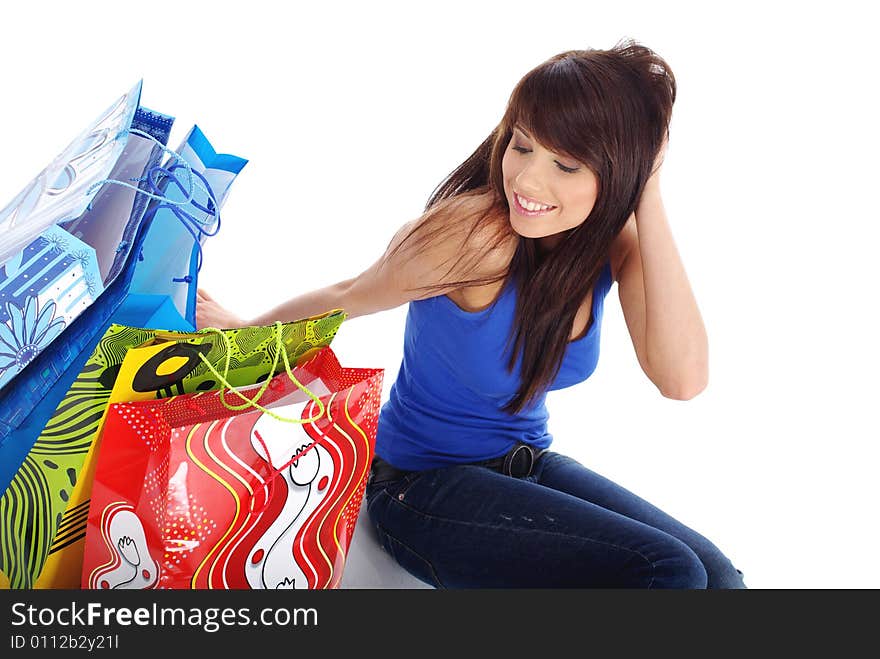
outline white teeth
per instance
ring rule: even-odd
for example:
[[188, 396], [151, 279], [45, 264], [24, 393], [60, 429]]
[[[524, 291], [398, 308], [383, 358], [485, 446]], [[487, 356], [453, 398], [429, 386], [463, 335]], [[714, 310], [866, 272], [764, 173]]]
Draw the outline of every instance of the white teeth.
[[547, 210], [554, 208], [553, 206], [545, 205], [530, 201], [528, 201], [521, 196], [517, 194], [517, 199], [521, 206], [525, 209], [531, 212]]

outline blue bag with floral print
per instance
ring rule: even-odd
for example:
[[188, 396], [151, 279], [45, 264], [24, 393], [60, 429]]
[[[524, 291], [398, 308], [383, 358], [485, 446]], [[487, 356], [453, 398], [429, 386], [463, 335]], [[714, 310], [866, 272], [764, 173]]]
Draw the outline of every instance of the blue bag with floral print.
[[47, 229], [18, 255], [0, 268], [0, 389], [8, 382], [90, 305], [104, 289], [97, 263], [95, 249], [55, 224]]
[[125, 298], [139, 250], [155, 205], [162, 199], [161, 189], [150, 183], [149, 172], [160, 164], [174, 118], [140, 107], [140, 81], [76, 140], [0, 212], [0, 307], [0, 428], [0, 490], [4, 490], [37, 437]]
[[[0, 393], [96, 300], [118, 273], [125, 256], [122, 234], [143, 215], [147, 201], [139, 199], [134, 181], [157, 163], [162, 150], [155, 147], [149, 132], [156, 129], [154, 118], [159, 119], [166, 139], [171, 120], [139, 107], [140, 82], [108, 108], [10, 202], [0, 213]], [[137, 133], [147, 127], [146, 139]]]

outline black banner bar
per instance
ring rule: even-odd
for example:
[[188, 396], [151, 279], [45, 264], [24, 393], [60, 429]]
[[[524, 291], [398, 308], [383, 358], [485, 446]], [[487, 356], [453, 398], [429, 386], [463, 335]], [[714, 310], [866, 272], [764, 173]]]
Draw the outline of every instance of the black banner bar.
[[468, 656], [473, 648], [484, 647], [492, 652], [539, 653], [562, 651], [590, 655], [598, 643], [615, 649], [614, 657], [645, 649], [694, 647], [711, 656], [720, 651], [765, 651], [774, 646], [789, 651], [801, 643], [814, 652], [833, 652], [835, 656], [855, 656], [860, 648], [876, 646], [870, 638], [878, 602], [877, 591], [757, 591], [512, 590], [158, 591], [0, 591], [4, 635], [0, 640], [2, 657], [48, 650], [177, 655], [190, 650], [221, 653], [223, 657], [246, 654], [318, 650], [332, 654], [365, 652], [370, 656], [413, 656], [429, 651]]

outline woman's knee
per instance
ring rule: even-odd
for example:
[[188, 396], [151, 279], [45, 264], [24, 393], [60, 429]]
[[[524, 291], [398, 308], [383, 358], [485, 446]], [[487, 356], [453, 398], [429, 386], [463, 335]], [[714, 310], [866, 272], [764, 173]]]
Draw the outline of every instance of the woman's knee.
[[688, 546], [692, 548], [702, 563], [707, 575], [707, 589], [741, 589], [746, 588], [743, 579], [743, 573], [734, 566], [724, 553], [710, 541], [702, 536], [689, 540]]
[[743, 573], [734, 566], [729, 559], [710, 543], [694, 548], [680, 540], [670, 536], [660, 541], [655, 541], [642, 551], [645, 560], [643, 566], [637, 570], [641, 579], [647, 581], [647, 588], [710, 589], [746, 589], [743, 579]]
[[652, 562], [653, 571], [651, 581], [647, 587], [653, 589], [706, 589], [708, 582], [708, 574], [704, 564], [696, 553], [686, 544], [674, 538], [670, 537], [663, 547], [659, 548]]
[[703, 558], [704, 565], [706, 569], [708, 577], [707, 589], [745, 589], [746, 587], [743, 578], [743, 573], [733, 565], [728, 558], [716, 550], [713, 554]]

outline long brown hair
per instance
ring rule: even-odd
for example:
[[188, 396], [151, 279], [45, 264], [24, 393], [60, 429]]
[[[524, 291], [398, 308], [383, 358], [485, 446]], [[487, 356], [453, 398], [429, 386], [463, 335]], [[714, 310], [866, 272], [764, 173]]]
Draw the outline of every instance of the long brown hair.
[[[574, 50], [560, 53], [531, 70], [515, 85], [502, 120], [475, 152], [439, 184], [427, 202], [424, 220], [396, 248], [414, 238], [416, 249], [459, 229], [467, 218], [453, 200], [487, 193], [492, 203], [470, 227], [472, 233], [487, 225], [492, 227], [486, 250], [496, 246], [512, 233], [508, 223], [509, 207], [503, 186], [502, 159], [516, 125], [522, 126], [544, 147], [587, 165], [595, 174], [599, 183], [596, 203], [583, 223], [565, 232], [564, 238], [549, 254], [540, 249], [537, 239], [517, 236], [518, 244], [506, 272], [484, 278], [453, 278], [456, 285], [475, 285], [510, 277], [518, 292], [507, 367], [512, 372], [521, 353], [521, 383], [517, 393], [504, 408], [513, 415], [546, 390], [559, 371], [578, 309], [592, 289], [608, 256], [611, 244], [636, 207], [668, 130], [677, 89], [674, 76], [666, 62], [650, 49], [627, 38], [608, 50]], [[462, 255], [447, 274], [472, 272], [479, 257]]]

